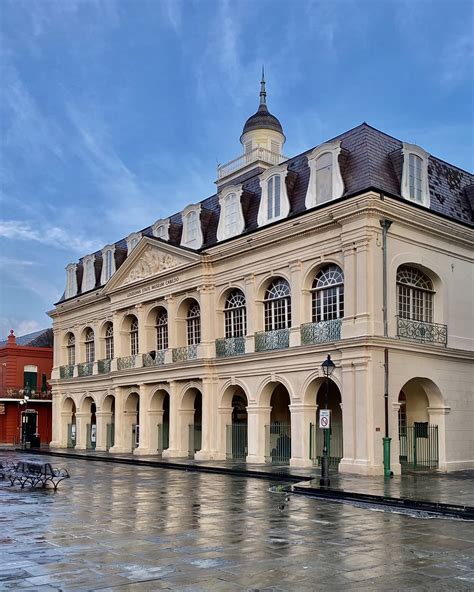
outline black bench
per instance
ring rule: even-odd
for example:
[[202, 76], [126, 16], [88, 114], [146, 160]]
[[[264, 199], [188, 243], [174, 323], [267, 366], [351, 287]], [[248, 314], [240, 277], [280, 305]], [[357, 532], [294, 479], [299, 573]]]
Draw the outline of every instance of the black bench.
[[3, 478], [7, 477], [12, 487], [16, 482], [23, 488], [27, 483], [32, 487], [40, 484], [44, 489], [48, 482], [52, 483], [55, 492], [60, 482], [70, 477], [69, 472], [65, 469], [55, 468], [49, 463], [32, 462], [23, 461], [16, 463], [2, 463], [0, 474]]

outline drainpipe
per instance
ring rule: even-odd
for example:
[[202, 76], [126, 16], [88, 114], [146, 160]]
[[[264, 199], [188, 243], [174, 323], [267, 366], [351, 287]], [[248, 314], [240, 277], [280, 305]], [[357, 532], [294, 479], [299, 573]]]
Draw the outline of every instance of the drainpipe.
[[[385, 435], [383, 439], [383, 452], [384, 478], [390, 478], [393, 474], [390, 467], [390, 457], [391, 439], [389, 436], [389, 412], [388, 401], [389, 379], [389, 355], [388, 348], [384, 347], [384, 403], [385, 425]], [[393, 221], [386, 219], [381, 219], [380, 224], [382, 228], [382, 243], [383, 265], [383, 317], [384, 337], [388, 337], [388, 322], [387, 299], [387, 233]]]

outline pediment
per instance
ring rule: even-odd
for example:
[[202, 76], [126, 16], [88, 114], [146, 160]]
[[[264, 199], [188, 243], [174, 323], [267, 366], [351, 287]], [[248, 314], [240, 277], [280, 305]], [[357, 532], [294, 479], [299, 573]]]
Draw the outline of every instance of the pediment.
[[185, 251], [170, 245], [158, 243], [153, 239], [148, 237], [144, 237], [106, 285], [105, 292], [109, 292], [124, 286], [129, 286], [146, 279], [159, 276], [195, 263], [200, 261], [200, 256], [194, 253]]

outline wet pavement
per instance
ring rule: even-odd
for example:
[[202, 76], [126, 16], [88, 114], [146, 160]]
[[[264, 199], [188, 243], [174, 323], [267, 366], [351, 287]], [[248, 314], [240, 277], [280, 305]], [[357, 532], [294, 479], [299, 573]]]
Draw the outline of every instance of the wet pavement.
[[[445, 519], [423, 519], [298, 496], [270, 492], [276, 481], [139, 466], [49, 457], [54, 466], [67, 466], [72, 477], [60, 484], [57, 494], [50, 490], [10, 487], [8, 482], [0, 481], [0, 590], [6, 590], [217, 590], [427, 590], [474, 590], [474, 527], [472, 523]], [[0, 460], [27, 459], [29, 454], [0, 453]]]

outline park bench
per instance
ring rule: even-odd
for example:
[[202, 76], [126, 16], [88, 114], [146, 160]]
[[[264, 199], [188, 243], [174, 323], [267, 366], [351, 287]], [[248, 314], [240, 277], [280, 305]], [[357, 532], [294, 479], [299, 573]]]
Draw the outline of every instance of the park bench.
[[8, 478], [12, 487], [16, 482], [23, 488], [28, 483], [32, 488], [40, 484], [44, 489], [48, 482], [52, 483], [55, 492], [60, 482], [70, 477], [69, 473], [66, 469], [54, 468], [48, 463], [22, 461], [17, 463], [6, 462], [1, 464], [0, 473], [1, 478]]

